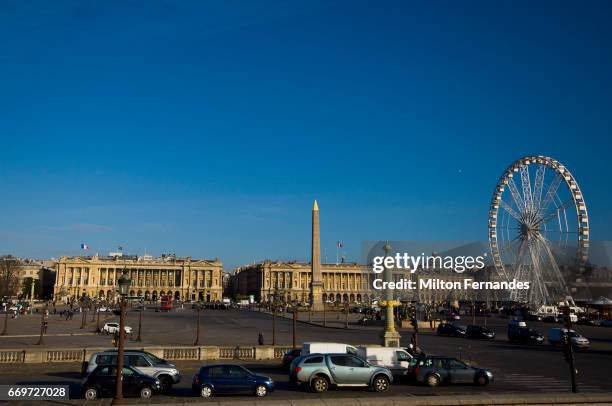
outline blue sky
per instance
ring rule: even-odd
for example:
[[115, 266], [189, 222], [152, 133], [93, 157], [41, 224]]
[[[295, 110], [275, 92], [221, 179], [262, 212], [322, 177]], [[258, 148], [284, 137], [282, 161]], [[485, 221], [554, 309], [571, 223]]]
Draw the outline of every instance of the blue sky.
[[574, 173], [587, 199], [593, 239], [612, 239], [610, 177], [612, 82], [612, 5], [608, 2], [431, 2], [297, 1], [133, 2], [11, 1], [0, 2], [0, 189], [0, 251], [31, 258], [79, 254], [79, 243], [89, 243], [92, 252], [106, 253], [120, 245], [129, 253], [162, 253], [221, 258], [228, 268], [264, 258], [309, 259], [310, 210], [315, 197], [321, 209], [322, 250], [335, 260], [335, 241], [342, 240], [349, 260], [359, 260], [362, 240], [486, 239], [488, 205], [493, 188], [506, 165], [526, 154], [545, 154], [560, 160]]

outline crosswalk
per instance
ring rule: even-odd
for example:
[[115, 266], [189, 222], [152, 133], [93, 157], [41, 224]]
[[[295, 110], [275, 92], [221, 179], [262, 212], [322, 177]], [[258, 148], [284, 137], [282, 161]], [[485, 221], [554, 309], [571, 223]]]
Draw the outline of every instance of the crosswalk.
[[[495, 380], [496, 382], [519, 386], [531, 391], [550, 392], [566, 392], [570, 391], [571, 385], [569, 379], [567, 380], [553, 378], [540, 375], [524, 374], [500, 374], [495, 376]], [[577, 384], [580, 392], [609, 392], [600, 386], [583, 384], [579, 382]]]

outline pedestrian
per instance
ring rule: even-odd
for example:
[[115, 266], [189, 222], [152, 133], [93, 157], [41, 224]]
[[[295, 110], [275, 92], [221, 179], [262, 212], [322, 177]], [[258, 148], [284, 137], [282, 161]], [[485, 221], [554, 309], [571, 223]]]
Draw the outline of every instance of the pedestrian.
[[262, 332], [259, 332], [258, 337], [258, 344], [261, 345], [259, 346], [264, 345], [264, 337]]

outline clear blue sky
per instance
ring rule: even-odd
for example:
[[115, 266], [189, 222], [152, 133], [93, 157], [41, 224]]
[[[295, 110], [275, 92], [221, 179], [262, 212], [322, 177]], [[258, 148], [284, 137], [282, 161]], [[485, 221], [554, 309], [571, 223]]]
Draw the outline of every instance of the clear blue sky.
[[310, 210], [315, 197], [321, 209], [322, 249], [335, 260], [335, 241], [344, 241], [349, 260], [360, 260], [360, 241], [382, 239], [486, 239], [488, 203], [497, 179], [510, 162], [528, 153], [554, 156], [572, 170], [583, 190], [589, 209], [593, 239], [612, 239], [611, 186], [612, 68], [612, 2], [510, 1], [506, 2], [220, 1], [209, 2], [39, 1], [9, 0], [0, 3], [0, 251], [30, 258], [79, 254], [79, 243], [89, 243], [92, 252], [106, 253], [121, 244], [128, 253], [174, 252], [195, 257], [221, 257], [227, 268], [265, 258], [310, 258]]

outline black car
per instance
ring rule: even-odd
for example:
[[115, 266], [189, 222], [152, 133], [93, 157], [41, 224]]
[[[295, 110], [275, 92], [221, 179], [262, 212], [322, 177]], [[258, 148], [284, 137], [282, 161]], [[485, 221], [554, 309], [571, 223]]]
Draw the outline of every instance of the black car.
[[437, 331], [438, 335], [446, 336], [461, 337], [465, 336], [466, 331], [463, 326], [456, 325], [448, 323], [443, 323], [438, 326]]
[[283, 357], [282, 364], [282, 365], [284, 369], [288, 369], [292, 361], [296, 358], [301, 355], [301, 349], [292, 349], [285, 353]]
[[[117, 365], [102, 365], [95, 368], [83, 381], [83, 394], [86, 400], [92, 400], [100, 397], [111, 396], [115, 396], [116, 385]], [[135, 368], [128, 366], [123, 366], [123, 396], [138, 396], [146, 399], [150, 398], [153, 394], [161, 389], [160, 381], [152, 377], [143, 374]]]
[[239, 365], [233, 365], [212, 365], [202, 367], [198, 373], [194, 376], [192, 384], [192, 389], [201, 396], [206, 398], [210, 397], [214, 394], [225, 393], [247, 393], [254, 394], [259, 397], [263, 397], [274, 390], [274, 381], [268, 376], [258, 375]]
[[508, 328], [508, 337], [509, 341], [518, 343], [529, 344], [542, 344], [544, 341], [544, 336], [536, 330], [526, 327], [520, 327], [516, 328]]
[[495, 339], [495, 333], [491, 330], [486, 327], [475, 325], [469, 325], [465, 332], [465, 337], [469, 338], [482, 339]]

